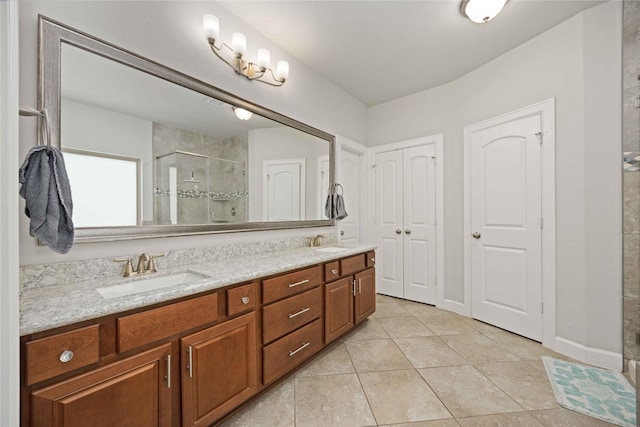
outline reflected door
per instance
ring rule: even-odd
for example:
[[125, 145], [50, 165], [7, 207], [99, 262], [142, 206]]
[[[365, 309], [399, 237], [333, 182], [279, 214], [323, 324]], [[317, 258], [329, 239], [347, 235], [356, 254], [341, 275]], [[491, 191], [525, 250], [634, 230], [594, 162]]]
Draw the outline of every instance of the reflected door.
[[264, 166], [264, 195], [263, 199], [265, 204], [263, 211], [266, 214], [265, 221], [287, 221], [298, 220], [304, 217], [304, 204], [303, 195], [301, 191], [304, 187], [304, 159], [289, 159], [277, 161], [265, 161]]
[[343, 195], [345, 206], [348, 216], [340, 221], [341, 242], [347, 244], [356, 244], [360, 243], [360, 216], [361, 174], [361, 155], [342, 149], [340, 153], [339, 174], [340, 178], [340, 182], [343, 188]]

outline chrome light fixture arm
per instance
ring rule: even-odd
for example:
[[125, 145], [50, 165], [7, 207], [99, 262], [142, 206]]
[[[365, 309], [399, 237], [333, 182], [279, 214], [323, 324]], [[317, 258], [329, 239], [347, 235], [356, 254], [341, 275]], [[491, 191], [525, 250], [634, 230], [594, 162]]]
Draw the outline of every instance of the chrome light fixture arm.
[[[214, 39], [209, 38], [208, 41], [212, 52], [220, 59], [234, 70], [236, 74], [244, 76], [249, 80], [254, 80], [277, 87], [283, 85], [286, 80], [285, 78], [278, 79], [275, 74], [272, 68], [267, 68], [261, 67], [254, 63], [243, 60], [241, 55], [237, 55], [230, 46], [225, 43], [222, 43], [220, 48], [216, 47]], [[220, 54], [220, 51], [225, 47], [234, 54], [234, 58], [233, 63], [229, 61]], [[262, 79], [265, 75], [268, 70], [274, 82]], [[257, 68], [258, 72], [255, 71]]]

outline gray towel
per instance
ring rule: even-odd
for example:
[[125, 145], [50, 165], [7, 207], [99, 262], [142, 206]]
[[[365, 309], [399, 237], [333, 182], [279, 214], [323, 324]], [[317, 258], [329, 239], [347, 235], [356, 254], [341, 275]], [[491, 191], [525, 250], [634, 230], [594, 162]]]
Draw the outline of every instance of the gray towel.
[[328, 218], [333, 219], [341, 220], [347, 217], [348, 215], [346, 211], [343, 196], [339, 194], [328, 195], [325, 205], [325, 214]]
[[46, 146], [38, 146], [32, 148], [27, 155], [24, 162], [19, 171], [20, 195], [26, 201], [25, 213], [31, 220], [29, 229], [30, 235], [39, 239], [57, 253], [66, 253], [72, 248], [74, 237], [74, 228], [72, 220], [73, 203], [72, 203], [70, 187], [62, 153], [56, 147], [51, 147], [49, 153]]

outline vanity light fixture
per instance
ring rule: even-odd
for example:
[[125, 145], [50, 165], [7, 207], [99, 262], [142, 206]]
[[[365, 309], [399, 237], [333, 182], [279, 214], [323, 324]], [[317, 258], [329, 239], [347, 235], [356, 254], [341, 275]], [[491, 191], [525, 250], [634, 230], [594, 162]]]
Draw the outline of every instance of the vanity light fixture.
[[472, 21], [478, 23], [486, 23], [496, 17], [503, 8], [507, 1], [508, 0], [463, 0], [461, 6], [461, 12]]
[[253, 113], [247, 110], [240, 108], [236, 107], [232, 107], [233, 110], [238, 119], [243, 120], [248, 120], [252, 117]]
[[[255, 62], [245, 60], [242, 56], [245, 54], [247, 41], [245, 35], [237, 32], [232, 35], [231, 47], [224, 42], [218, 48], [215, 43], [219, 35], [219, 21], [217, 17], [213, 15], [208, 14], [203, 16], [203, 31], [213, 53], [233, 69], [237, 74], [245, 77], [250, 80], [254, 80], [274, 86], [282, 86], [288, 77], [289, 71], [289, 66], [288, 62], [283, 60], [278, 61], [275, 72], [269, 67], [270, 63], [270, 52], [266, 49], [262, 48], [257, 50], [257, 58]], [[229, 60], [223, 57], [221, 53], [224, 47], [233, 53], [233, 58]]]

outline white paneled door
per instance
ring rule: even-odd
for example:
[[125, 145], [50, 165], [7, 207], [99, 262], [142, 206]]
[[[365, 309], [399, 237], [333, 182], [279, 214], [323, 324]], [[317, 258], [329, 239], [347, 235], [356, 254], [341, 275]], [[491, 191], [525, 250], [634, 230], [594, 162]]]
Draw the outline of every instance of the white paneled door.
[[400, 150], [378, 153], [375, 162], [376, 196], [376, 206], [375, 219], [378, 248], [377, 283], [379, 293], [431, 304], [436, 304], [436, 219], [435, 215], [436, 209], [435, 147], [431, 144]]
[[268, 221], [288, 221], [304, 219], [304, 207], [303, 192], [300, 190], [305, 188], [304, 181], [304, 159], [288, 159], [286, 160], [273, 160], [265, 161], [263, 166], [264, 190], [263, 198], [264, 202], [263, 211], [266, 215], [264, 220]]
[[539, 114], [509, 121], [474, 132], [471, 137], [471, 247], [472, 313], [473, 317], [540, 342], [542, 336], [541, 231], [541, 152], [540, 139], [541, 119]]

